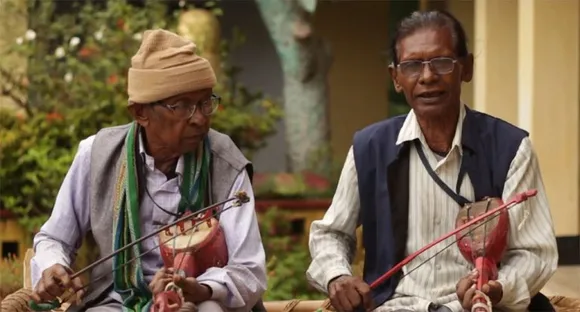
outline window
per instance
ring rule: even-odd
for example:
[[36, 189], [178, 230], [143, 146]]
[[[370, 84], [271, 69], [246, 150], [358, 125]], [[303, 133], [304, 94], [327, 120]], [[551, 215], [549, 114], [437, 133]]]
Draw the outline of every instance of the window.
[[10, 256], [15, 257], [19, 257], [19, 246], [18, 242], [8, 241], [6, 242], [2, 242], [1, 250], [2, 258], [3, 259], [7, 258]]

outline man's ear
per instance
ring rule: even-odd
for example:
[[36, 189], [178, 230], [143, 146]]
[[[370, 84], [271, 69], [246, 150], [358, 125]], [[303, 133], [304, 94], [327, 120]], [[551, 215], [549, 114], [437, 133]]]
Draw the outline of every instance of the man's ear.
[[463, 82], [471, 82], [472, 78], [473, 78], [474, 66], [474, 58], [472, 53], [469, 53], [464, 59], [462, 62], [463, 65], [462, 76], [461, 78]]
[[401, 93], [403, 90], [402, 86], [398, 83], [398, 80], [396, 68], [392, 62], [388, 67], [389, 73], [392, 79], [394, 86], [395, 90], [397, 93]]
[[146, 106], [138, 103], [129, 103], [128, 110], [131, 115], [132, 115], [133, 119], [139, 123], [142, 127], [147, 127], [150, 121], [149, 116], [148, 118]]

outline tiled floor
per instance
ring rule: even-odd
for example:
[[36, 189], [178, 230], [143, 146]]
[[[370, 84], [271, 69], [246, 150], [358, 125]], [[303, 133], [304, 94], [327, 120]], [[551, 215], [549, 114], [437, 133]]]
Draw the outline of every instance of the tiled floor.
[[556, 295], [564, 296], [568, 297], [572, 297], [580, 299], [580, 266], [560, 266], [554, 275], [548, 283], [542, 290], [542, 293], [549, 296]]

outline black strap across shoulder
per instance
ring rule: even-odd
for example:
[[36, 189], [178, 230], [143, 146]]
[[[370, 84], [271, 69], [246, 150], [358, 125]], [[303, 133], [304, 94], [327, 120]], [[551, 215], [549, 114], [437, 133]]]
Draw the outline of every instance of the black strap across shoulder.
[[425, 168], [434, 181], [452, 198], [457, 202], [460, 207], [462, 207], [466, 204], [472, 202], [460, 195], [459, 195], [462, 182], [466, 172], [462, 163], [458, 176], [455, 192], [447, 185], [442, 181], [440, 177], [436, 174], [430, 165], [424, 152], [420, 140], [415, 140], [414, 143], [422, 163]]

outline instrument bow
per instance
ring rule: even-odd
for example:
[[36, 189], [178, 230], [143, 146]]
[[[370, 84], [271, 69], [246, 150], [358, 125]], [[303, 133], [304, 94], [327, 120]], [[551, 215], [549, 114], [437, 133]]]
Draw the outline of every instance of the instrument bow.
[[[402, 278], [409, 275], [412, 272], [429, 261], [438, 254], [454, 244], [459, 243], [460, 251], [462, 248], [461, 244], [466, 242], [462, 239], [471, 233], [476, 229], [486, 224], [495, 218], [499, 216], [500, 222], [504, 222], [501, 217], [507, 214], [503, 214], [514, 205], [520, 203], [537, 194], [537, 190], [532, 189], [527, 191], [517, 194], [509, 201], [483, 213], [476, 217], [461, 220], [460, 224], [453, 230], [445, 234], [418, 250], [408, 256], [370, 284], [370, 289], [375, 289], [402, 269], [406, 265], [423, 253], [445, 240], [454, 235], [459, 236], [452, 243], [405, 274]], [[486, 283], [489, 278], [493, 277], [493, 263], [486, 262], [485, 257], [478, 256], [474, 262], [478, 270], [485, 269], [484, 274], [480, 274], [478, 285], [483, 286], [482, 282]], [[474, 308], [471, 312], [477, 312], [488, 311], [487, 307], [491, 308], [491, 304], [486, 296], [480, 296], [484, 293], [480, 292], [474, 299]], [[463, 248], [462, 254], [469, 259], [473, 256], [472, 251], [477, 250], [481, 251], [483, 248], [473, 248], [474, 246], [469, 246], [469, 248]], [[496, 252], [494, 256], [501, 255], [501, 244], [490, 247], [496, 247], [500, 252]], [[322, 306], [330, 306], [330, 302], [328, 298]], [[472, 240], [472, 242], [477, 242], [477, 240]]]
[[[161, 249], [164, 262], [166, 266], [175, 262], [167, 260], [167, 245], [171, 240], [182, 239], [187, 232], [198, 229], [199, 225], [206, 224], [218, 225], [214, 217], [233, 207], [238, 207], [245, 203], [249, 202], [250, 199], [245, 191], [239, 191], [232, 197], [199, 210], [194, 213], [187, 213], [174, 222], [170, 223], [147, 235], [143, 236], [135, 241], [128, 244], [99, 259], [81, 270], [70, 276], [71, 281], [111, 258], [117, 254], [156, 235], [163, 233], [168, 235], [160, 235], [160, 245], [144, 252], [120, 266], [118, 269], [136, 260], [157, 248]], [[175, 308], [180, 308], [183, 301], [180, 288], [173, 284], [169, 284], [165, 292], [161, 293], [163, 295], [153, 300], [159, 302], [157, 309], [153, 306], [154, 311], [176, 311]], [[76, 290], [71, 294], [62, 300], [56, 299], [50, 302], [44, 303], [37, 303], [32, 300], [29, 303], [30, 308], [35, 311], [50, 311], [60, 308], [62, 303], [71, 299], [77, 292], [90, 286], [91, 281], [81, 288]], [[195, 250], [189, 248], [188, 244], [177, 244], [188, 250], [179, 259], [178, 269], [181, 265], [181, 262], [186, 258], [192, 261], [192, 254]], [[231, 201], [235, 201], [231, 206], [214, 214], [213, 210]], [[113, 270], [101, 276], [94, 278], [92, 282], [99, 280], [114, 272]], [[201, 267], [212, 264], [211, 260], [207, 261], [202, 260]], [[227, 246], [223, 245], [226, 250], [226, 261], [223, 265], [227, 264]], [[190, 263], [186, 263], [187, 268], [195, 267]], [[195, 234], [188, 236], [190, 243]], [[172, 235], [171, 228], [173, 228], [177, 235]], [[179, 274], [190, 273], [177, 270]], [[213, 228], [214, 232], [218, 231], [219, 226]], [[161, 238], [172, 236], [168, 239], [163, 241]], [[188, 222], [192, 222], [190, 226], [186, 226]], [[204, 256], [196, 258], [201, 260]], [[206, 271], [202, 269], [199, 271]]]

